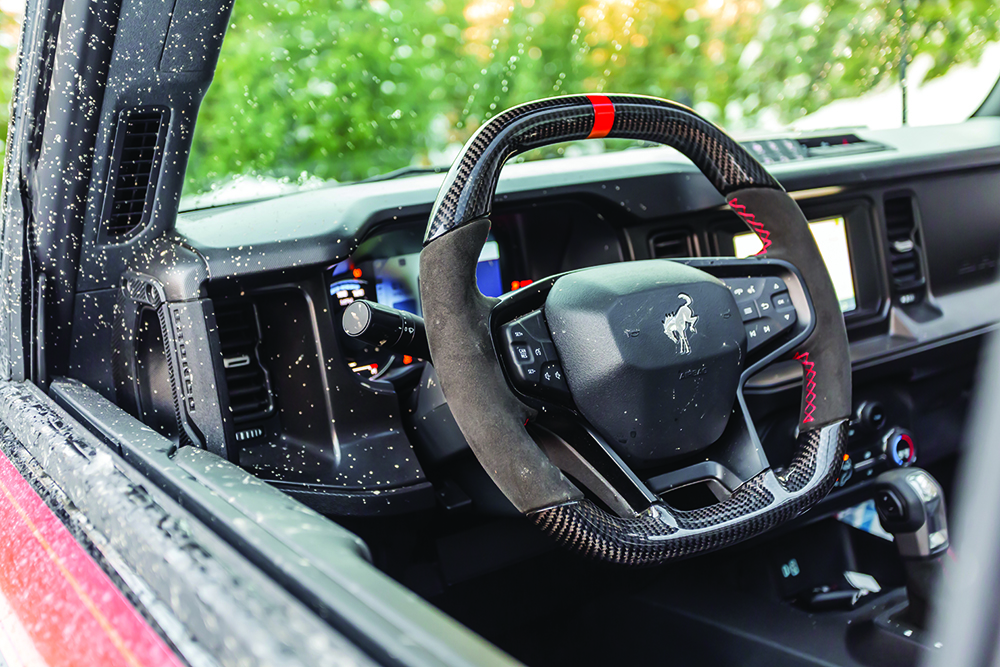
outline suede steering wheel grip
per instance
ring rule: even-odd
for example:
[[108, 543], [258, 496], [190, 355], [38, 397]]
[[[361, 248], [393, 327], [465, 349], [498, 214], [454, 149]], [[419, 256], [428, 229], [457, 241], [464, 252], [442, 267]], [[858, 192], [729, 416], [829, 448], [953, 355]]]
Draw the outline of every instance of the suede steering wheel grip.
[[[421, 259], [420, 289], [430, 348], [442, 386], [458, 424], [481, 464], [516, 507], [570, 549], [610, 562], [635, 565], [657, 563], [729, 545], [759, 533], [805, 510], [829, 492], [838, 474], [851, 403], [850, 364], [846, 332], [833, 286], [801, 210], [759, 163], [726, 134], [687, 108], [663, 100], [630, 96], [573, 96], [530, 103], [506, 111], [484, 124], [462, 150], [442, 186], [430, 218]], [[489, 229], [489, 215], [501, 166], [513, 155], [542, 145], [596, 137], [641, 139], [673, 146], [692, 160], [726, 198], [732, 208], [762, 240], [766, 256], [786, 260], [798, 268], [815, 307], [816, 326], [796, 355], [806, 368], [797, 447], [791, 466], [780, 476], [767, 469], [738, 488], [728, 500], [687, 513], [657, 503], [633, 517], [614, 517], [592, 503], [550, 462], [523, 427], [532, 412], [509, 392], [493, 347], [487, 318], [495, 301], [482, 296], [475, 284], [476, 263]]]
[[496, 300], [482, 295], [475, 282], [476, 265], [490, 228], [489, 219], [482, 218], [446, 234], [423, 248], [420, 257], [420, 281], [421, 303], [431, 356], [450, 408], [470, 447], [486, 471], [515, 507], [523, 513], [584, 498], [582, 494], [545, 455], [525, 429], [525, 423], [534, 413], [510, 392], [494, 350], [487, 319]]

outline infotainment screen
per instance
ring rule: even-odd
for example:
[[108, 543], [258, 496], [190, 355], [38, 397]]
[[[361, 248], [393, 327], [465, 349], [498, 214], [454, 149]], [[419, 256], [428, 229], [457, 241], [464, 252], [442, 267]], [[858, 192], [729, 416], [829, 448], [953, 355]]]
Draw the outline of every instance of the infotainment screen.
[[[846, 223], [844, 217], [837, 217], [822, 220], [810, 221], [809, 225], [831, 277], [843, 313], [852, 311], [857, 307], [853, 275], [847, 240]], [[757, 254], [762, 248], [762, 244], [757, 235], [751, 232], [734, 235], [733, 240], [735, 257], [742, 258]]]

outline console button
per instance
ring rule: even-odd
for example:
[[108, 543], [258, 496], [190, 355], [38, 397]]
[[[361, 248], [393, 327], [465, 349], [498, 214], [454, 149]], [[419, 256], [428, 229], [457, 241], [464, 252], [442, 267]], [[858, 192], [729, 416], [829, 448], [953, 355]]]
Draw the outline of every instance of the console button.
[[855, 468], [853, 461], [849, 455], [845, 454], [842, 461], [840, 474], [835, 482], [835, 486], [842, 487], [848, 483], [853, 475]]
[[900, 467], [905, 467], [915, 463], [917, 456], [916, 446], [910, 433], [904, 429], [898, 428], [894, 428], [888, 432], [883, 440], [883, 447], [888, 461], [893, 465]]
[[892, 520], [905, 520], [906, 516], [905, 506], [896, 493], [896, 492], [890, 489], [884, 489], [877, 493], [875, 501], [877, 510], [881, 518]]
[[882, 404], [876, 401], [863, 403], [858, 413], [863, 424], [868, 427], [874, 430], [878, 430], [885, 425], [886, 419], [886, 415], [885, 410]]

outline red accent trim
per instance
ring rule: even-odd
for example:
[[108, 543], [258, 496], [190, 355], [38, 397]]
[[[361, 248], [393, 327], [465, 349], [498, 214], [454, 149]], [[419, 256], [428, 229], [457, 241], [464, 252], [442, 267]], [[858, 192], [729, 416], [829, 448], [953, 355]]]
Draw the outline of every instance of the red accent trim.
[[43, 659], [52, 667], [88, 665], [139, 667], [180, 667], [182, 663], [161, 638], [147, 623], [5, 456], [0, 455], [0, 588]]
[[613, 103], [608, 97], [599, 95], [586, 95], [593, 106], [595, 115], [593, 128], [587, 139], [606, 137], [610, 132], [614, 123], [615, 112]]
[[809, 352], [797, 353], [794, 358], [801, 361], [805, 370], [805, 407], [803, 411], [803, 416], [802, 423], [810, 423], [814, 421], [813, 414], [816, 409], [814, 402], [816, 397], [815, 390], [817, 386], [815, 380], [816, 375], [815, 366], [815, 362], [809, 362]]
[[744, 220], [759, 237], [763, 245], [762, 249], [757, 253], [758, 255], [765, 254], [772, 243], [769, 238], [769, 231], [764, 228], [763, 224], [755, 220], [755, 216], [747, 211], [745, 206], [739, 204], [735, 197], [728, 202], [731, 207], [738, 216]]
[[901, 434], [900, 437], [903, 440], [908, 444], [910, 449], [910, 453], [907, 460], [908, 463], [913, 463], [916, 458], [916, 451], [914, 443], [912, 437], [906, 434]]

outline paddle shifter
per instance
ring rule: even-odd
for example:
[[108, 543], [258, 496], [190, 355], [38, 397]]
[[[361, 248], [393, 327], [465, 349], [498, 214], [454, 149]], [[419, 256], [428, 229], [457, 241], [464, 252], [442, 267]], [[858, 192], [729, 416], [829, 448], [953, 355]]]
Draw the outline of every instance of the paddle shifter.
[[949, 547], [949, 540], [943, 491], [935, 479], [926, 471], [916, 468], [900, 468], [883, 473], [876, 479], [875, 504], [883, 528], [892, 535], [904, 565], [909, 607], [906, 613], [908, 620], [918, 627], [923, 628], [927, 619], [929, 602], [936, 582], [940, 579], [945, 554]]

